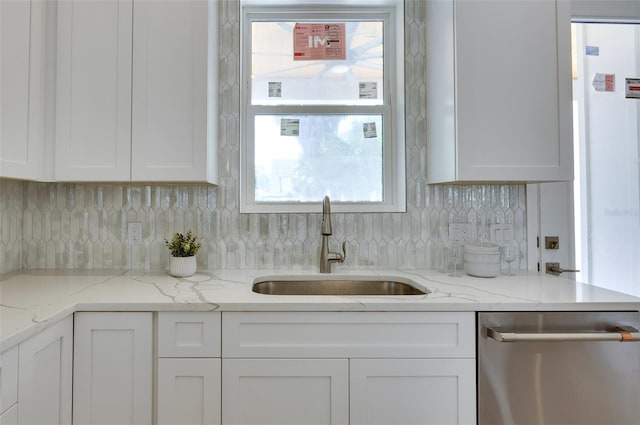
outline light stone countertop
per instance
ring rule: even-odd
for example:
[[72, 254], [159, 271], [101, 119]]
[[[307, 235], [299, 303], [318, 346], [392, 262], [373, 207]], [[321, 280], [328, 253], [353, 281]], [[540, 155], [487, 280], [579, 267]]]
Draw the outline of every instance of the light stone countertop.
[[405, 278], [429, 289], [431, 293], [421, 296], [282, 296], [256, 294], [251, 291], [251, 285], [256, 278], [268, 276], [320, 276], [317, 270], [242, 270], [200, 271], [190, 278], [174, 278], [165, 272], [29, 270], [0, 275], [0, 351], [7, 349], [76, 311], [464, 311], [573, 310], [640, 310], [640, 298], [544, 274], [524, 272], [516, 276], [499, 276], [495, 278], [476, 278], [468, 276], [451, 277], [435, 271], [415, 270], [336, 270], [330, 275], [321, 275], [330, 278], [384, 276]]

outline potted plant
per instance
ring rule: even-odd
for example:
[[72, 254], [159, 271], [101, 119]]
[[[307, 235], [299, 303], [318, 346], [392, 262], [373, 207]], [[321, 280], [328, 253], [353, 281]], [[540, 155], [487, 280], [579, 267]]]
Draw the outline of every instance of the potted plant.
[[165, 239], [165, 243], [171, 253], [169, 268], [169, 272], [172, 276], [181, 277], [187, 277], [195, 274], [197, 267], [195, 254], [199, 251], [201, 244], [190, 229], [186, 234], [176, 232], [170, 240]]

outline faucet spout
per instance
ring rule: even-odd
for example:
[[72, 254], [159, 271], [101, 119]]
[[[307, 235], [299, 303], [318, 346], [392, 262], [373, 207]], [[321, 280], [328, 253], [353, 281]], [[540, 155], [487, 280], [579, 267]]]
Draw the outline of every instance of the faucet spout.
[[321, 235], [322, 239], [320, 257], [320, 273], [331, 273], [331, 263], [336, 262], [344, 262], [346, 255], [346, 242], [342, 243], [342, 253], [330, 252], [329, 247], [329, 237], [332, 233], [330, 214], [330, 201], [328, 196], [325, 196], [323, 202], [323, 212], [321, 230]]
[[327, 236], [332, 234], [332, 228], [330, 214], [330, 200], [328, 196], [325, 196], [323, 202], [323, 210], [321, 230], [321, 234]]

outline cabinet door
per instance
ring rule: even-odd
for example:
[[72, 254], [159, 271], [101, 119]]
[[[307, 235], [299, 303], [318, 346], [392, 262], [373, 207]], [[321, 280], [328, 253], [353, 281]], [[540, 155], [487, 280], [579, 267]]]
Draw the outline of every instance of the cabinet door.
[[423, 425], [458, 424], [475, 424], [476, 401], [475, 394], [475, 359], [351, 359], [350, 365], [351, 424], [373, 425], [377, 424], [386, 425], [419, 424]]
[[444, 0], [428, 2], [427, 49], [433, 59], [427, 63], [427, 83], [430, 94], [427, 101], [428, 153], [427, 179], [432, 183], [451, 181], [547, 181], [573, 180], [573, 162], [570, 27], [570, 2], [560, 0], [510, 1], [482, 0]]
[[550, 0], [531, 1], [458, 1], [456, 6], [457, 74], [457, 99], [459, 179], [466, 180], [572, 180], [572, 142], [570, 21], [569, 2]]
[[72, 388], [72, 378], [73, 320], [70, 316], [23, 342], [19, 346], [18, 391], [18, 416], [20, 424], [71, 424]]
[[58, 3], [56, 139], [55, 160], [55, 180], [130, 181], [131, 111], [132, 0], [64, 0]]
[[17, 403], [18, 399], [18, 347], [14, 345], [14, 347], [1, 353], [0, 358], [0, 415]]
[[222, 423], [227, 424], [247, 424], [258, 425], [263, 424], [294, 425], [317, 424], [348, 424], [348, 359], [223, 359], [223, 414]]
[[[207, 158], [214, 152], [207, 136], [208, 60], [208, 25], [209, 15], [209, 2], [213, 13], [218, 3], [193, 0], [168, 0], [164, 1], [144, 1], [136, 3], [134, 11], [133, 58], [133, 83], [132, 180], [137, 181], [198, 181], [209, 180], [209, 165], [214, 163], [213, 158]], [[217, 117], [211, 117], [213, 124]]]
[[18, 423], [18, 417], [17, 419], [18, 405], [16, 404], [9, 409], [4, 412], [5, 413], [0, 414], [0, 425], [17, 425]]
[[75, 314], [74, 355], [73, 424], [150, 424], [152, 419], [152, 313], [105, 313], [84, 312]]
[[157, 404], [158, 408], [157, 421], [158, 425], [200, 425], [221, 424], [221, 360], [217, 358], [160, 358], [158, 362], [157, 391]]
[[42, 97], [44, 66], [42, 62], [44, 55], [43, 36], [44, 32], [43, 12], [45, 5], [41, 2], [33, 2], [29, 0], [2, 0], [0, 6], [0, 177], [35, 179], [41, 177], [41, 167], [43, 156], [42, 109], [43, 101]]

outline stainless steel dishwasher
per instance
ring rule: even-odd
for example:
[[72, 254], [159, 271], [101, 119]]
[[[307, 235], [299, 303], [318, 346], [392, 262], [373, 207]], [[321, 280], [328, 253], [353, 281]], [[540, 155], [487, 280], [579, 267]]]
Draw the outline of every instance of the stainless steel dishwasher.
[[530, 312], [478, 313], [478, 425], [514, 424], [559, 425], [640, 425], [640, 311], [624, 312]]

